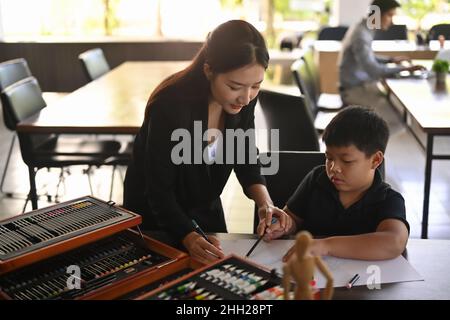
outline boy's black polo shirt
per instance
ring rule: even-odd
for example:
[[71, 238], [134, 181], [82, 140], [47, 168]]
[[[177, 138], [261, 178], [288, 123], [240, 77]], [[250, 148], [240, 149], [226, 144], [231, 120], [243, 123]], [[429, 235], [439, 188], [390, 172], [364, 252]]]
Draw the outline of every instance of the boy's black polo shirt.
[[406, 219], [404, 200], [401, 194], [393, 190], [387, 183], [383, 182], [380, 173], [376, 170], [372, 185], [361, 199], [346, 209], [342, 205], [339, 199], [338, 191], [326, 175], [325, 166], [322, 165], [315, 168], [305, 177], [295, 192], [287, 202], [287, 206], [289, 210], [303, 220], [302, 228], [307, 230], [316, 236], [353, 235], [374, 232], [381, 221], [392, 218], [400, 220], [404, 222], [409, 232], [409, 225]]

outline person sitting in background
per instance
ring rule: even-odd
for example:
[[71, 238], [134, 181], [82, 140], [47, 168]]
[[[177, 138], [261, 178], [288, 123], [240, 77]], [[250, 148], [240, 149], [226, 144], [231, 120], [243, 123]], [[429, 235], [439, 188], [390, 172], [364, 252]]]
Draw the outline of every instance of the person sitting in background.
[[344, 105], [353, 105], [351, 104], [366, 106], [376, 110], [388, 104], [387, 99], [379, 89], [377, 84], [380, 79], [394, 75], [405, 70], [411, 72], [424, 69], [422, 66], [415, 65], [407, 66], [399, 66], [391, 67], [387, 63], [395, 63], [399, 64], [404, 61], [410, 58], [401, 56], [391, 58], [389, 57], [376, 56], [372, 48], [372, 42], [377, 28], [384, 30], [389, 29], [392, 24], [393, 17], [396, 13], [396, 9], [401, 6], [396, 0], [376, 0], [372, 2], [372, 6], [378, 6], [381, 16], [379, 20], [379, 26], [371, 28], [369, 19], [371, 15], [355, 25], [348, 30], [343, 40], [342, 48], [338, 58], [339, 72], [339, 88], [341, 97]]

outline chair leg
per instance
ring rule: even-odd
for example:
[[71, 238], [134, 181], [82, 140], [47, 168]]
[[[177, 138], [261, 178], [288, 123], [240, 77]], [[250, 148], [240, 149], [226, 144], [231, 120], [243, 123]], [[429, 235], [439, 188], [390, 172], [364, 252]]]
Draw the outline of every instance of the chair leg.
[[60, 173], [58, 182], [56, 187], [56, 191], [55, 198], [54, 198], [56, 203], [59, 203], [59, 191], [61, 184], [62, 182], [63, 184], [64, 176], [64, 168], [61, 168], [61, 172]]
[[93, 196], [93, 190], [91, 178], [90, 174], [91, 168], [91, 167], [90, 165], [86, 171], [86, 175], [87, 173], [88, 180], [90, 191], [91, 196]]
[[[63, 188], [64, 192], [63, 191], [63, 196], [65, 196], [67, 189], [67, 187], [65, 177], [62, 181]], [[66, 172], [69, 177], [71, 174], [70, 170], [68, 169], [64, 172]]]
[[116, 166], [114, 165], [112, 169], [111, 183], [110, 190], [109, 200], [111, 201], [112, 199], [114, 185], [114, 181], [115, 175]]
[[118, 169], [120, 177], [122, 182], [124, 182], [124, 177], [123, 173], [120, 169], [120, 166]]
[[30, 199], [30, 195], [28, 195], [25, 200], [25, 202], [22, 210], [22, 214], [25, 213], [27, 205]]
[[36, 172], [33, 166], [28, 166], [29, 175], [30, 189], [29, 197], [31, 201], [32, 205], [32, 209], [35, 210], [38, 208], [37, 198], [35, 177], [36, 173]]
[[10, 146], [6, 161], [5, 166], [3, 173], [1, 182], [0, 187], [0, 191], [1, 193], [5, 193], [3, 189], [4, 182], [6, 177], [7, 171], [12, 153], [15, 142], [16, 134], [13, 134], [13, 135]]

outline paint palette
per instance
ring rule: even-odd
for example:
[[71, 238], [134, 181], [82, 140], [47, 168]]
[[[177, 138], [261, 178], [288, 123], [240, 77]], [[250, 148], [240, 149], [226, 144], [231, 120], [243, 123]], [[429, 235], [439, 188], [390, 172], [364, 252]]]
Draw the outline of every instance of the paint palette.
[[160, 288], [138, 297], [139, 300], [234, 300], [260, 299], [262, 300], [269, 299], [282, 299], [283, 295], [283, 291], [281, 285], [281, 278], [273, 271], [268, 270], [249, 261], [237, 256], [231, 255], [213, 264], [200, 269], [171, 282]]

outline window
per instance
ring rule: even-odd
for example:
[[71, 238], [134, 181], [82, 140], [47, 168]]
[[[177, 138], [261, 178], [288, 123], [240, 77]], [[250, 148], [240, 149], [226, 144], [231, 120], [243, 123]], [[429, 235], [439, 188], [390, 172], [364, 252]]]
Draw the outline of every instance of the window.
[[[158, 38], [204, 40], [208, 32], [220, 23], [232, 19], [245, 19], [262, 31], [266, 30], [266, 17], [271, 14], [274, 28], [277, 33], [287, 30], [301, 31], [305, 29], [317, 28], [319, 19], [323, 15], [324, 5], [328, 0], [272, 0], [268, 1], [252, 0], [94, 0], [0, 0], [0, 20], [5, 38], [10, 39], [39, 41], [46, 38], [70, 40], [96, 38], [112, 36], [118, 38], [142, 38], [147, 39]], [[268, 8], [267, 3], [273, 4]]]
[[77, 37], [92, 37], [108, 35], [154, 35], [156, 28], [156, 7], [157, 1], [141, 0], [43, 0], [36, 1], [29, 0], [0, 0], [3, 32], [5, 37], [20, 38], [33, 38], [46, 36]]
[[2, 26], [4, 38], [33, 39], [49, 36], [55, 37], [78, 38], [85, 38], [109, 36], [150, 38], [154, 37], [177, 38], [192, 38], [204, 40], [206, 33], [222, 22], [233, 17], [229, 14], [223, 14], [220, 0], [75, 0], [0, 0], [0, 22]]
[[450, 23], [450, 1], [446, 0], [399, 0], [401, 7], [398, 11], [399, 14], [396, 16], [394, 22], [398, 24], [406, 24], [410, 30], [416, 30], [420, 28], [422, 30], [429, 30], [434, 25], [442, 23]]

